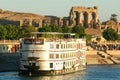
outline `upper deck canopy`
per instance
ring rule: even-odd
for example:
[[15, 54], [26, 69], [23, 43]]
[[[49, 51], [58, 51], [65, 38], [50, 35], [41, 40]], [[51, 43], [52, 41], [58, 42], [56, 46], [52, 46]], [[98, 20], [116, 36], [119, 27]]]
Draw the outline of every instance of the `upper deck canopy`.
[[75, 35], [75, 33], [66, 33], [54, 32], [32, 32], [29, 34], [46, 34], [59, 35]]

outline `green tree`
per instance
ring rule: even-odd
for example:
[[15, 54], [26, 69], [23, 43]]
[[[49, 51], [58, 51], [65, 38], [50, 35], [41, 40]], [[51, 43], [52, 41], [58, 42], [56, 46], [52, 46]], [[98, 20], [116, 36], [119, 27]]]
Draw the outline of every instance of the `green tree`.
[[20, 28], [20, 26], [10, 25], [0, 25], [0, 39], [3, 40], [3, 39], [10, 40], [17, 40], [24, 37], [25, 33], [25, 30]]
[[115, 30], [111, 28], [108, 28], [103, 31], [103, 36], [106, 40], [110, 41], [114, 41], [118, 39], [118, 35], [116, 31]]
[[[50, 25], [52, 32], [62, 32], [62, 28], [61, 27], [54, 24], [53, 24], [51, 25]], [[54, 37], [58, 38], [62, 38], [63, 36], [64, 35], [59, 35], [55, 34], [57, 35], [51, 35]]]
[[15, 39], [15, 35], [18, 33], [14, 32], [17, 30], [14, 29], [16, 28], [12, 26], [14, 25], [7, 25], [3, 26], [5, 27], [7, 32], [6, 39], [10, 40], [8, 39], [12, 40]]
[[72, 32], [72, 28], [68, 26], [63, 26], [62, 28], [62, 32], [65, 33], [71, 33]]
[[18, 39], [25, 37], [25, 31], [23, 29], [19, 29], [18, 35]]
[[87, 34], [85, 34], [85, 37], [87, 42], [91, 41], [91, 35]]
[[120, 41], [120, 35], [118, 35], [118, 41]]
[[13, 26], [12, 25], [13, 29], [12, 39], [19, 39], [19, 34], [20, 36], [19, 32], [20, 28], [19, 26]]
[[2, 40], [6, 38], [7, 32], [5, 28], [3, 27], [5, 26], [0, 25], [0, 40]]
[[[45, 26], [41, 28], [38, 29], [38, 32], [52, 32], [51, 27], [47, 25], [48, 26]], [[40, 35], [37, 36], [48, 37], [53, 37], [49, 34], [42, 34]]]
[[[72, 28], [68, 26], [63, 26], [62, 29], [62, 33], [71, 33], [72, 32]], [[70, 37], [70, 35], [64, 35], [64, 38], [66, 38]]]
[[14, 31], [15, 35], [14, 33], [15, 40], [16, 38], [17, 40], [24, 37], [25, 35], [25, 30], [24, 30], [19, 26], [13, 26], [14, 28], [15, 33]]
[[22, 28], [23, 32], [25, 32], [25, 36], [29, 36], [27, 37], [32, 36], [37, 36], [29, 33], [31, 32], [36, 32], [37, 30], [36, 31], [35, 27], [28, 25], [23, 25]]
[[38, 29], [38, 32], [51, 32], [52, 31], [50, 26], [45, 26], [43, 27]]
[[51, 25], [50, 25], [52, 32], [62, 32], [62, 31], [61, 27], [54, 24], [53, 24]]
[[100, 42], [101, 38], [99, 36], [98, 38], [97, 36], [96, 41]]
[[80, 37], [84, 37], [85, 30], [84, 27], [80, 26], [76, 25], [78, 26], [73, 27], [72, 30], [73, 33], [77, 33], [79, 36]]

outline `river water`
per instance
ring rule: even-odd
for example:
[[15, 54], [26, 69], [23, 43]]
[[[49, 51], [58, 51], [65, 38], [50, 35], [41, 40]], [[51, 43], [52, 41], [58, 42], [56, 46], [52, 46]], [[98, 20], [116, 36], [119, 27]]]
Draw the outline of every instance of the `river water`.
[[19, 77], [18, 72], [0, 72], [0, 80], [120, 80], [120, 65], [89, 65], [85, 71], [78, 72], [64, 75], [54, 76], [36, 76], [32, 77], [24, 76], [20, 76]]

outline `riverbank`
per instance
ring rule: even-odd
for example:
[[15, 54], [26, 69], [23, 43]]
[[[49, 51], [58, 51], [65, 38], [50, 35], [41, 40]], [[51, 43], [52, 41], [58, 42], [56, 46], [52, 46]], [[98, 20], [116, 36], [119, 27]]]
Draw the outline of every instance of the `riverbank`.
[[87, 65], [100, 64], [120, 64], [120, 51], [118, 50], [107, 50], [106, 52], [94, 50], [90, 50], [86, 52]]

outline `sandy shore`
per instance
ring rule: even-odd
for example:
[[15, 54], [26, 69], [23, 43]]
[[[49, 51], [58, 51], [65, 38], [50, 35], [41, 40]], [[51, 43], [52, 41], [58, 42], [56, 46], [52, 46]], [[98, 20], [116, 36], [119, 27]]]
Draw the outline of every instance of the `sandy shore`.
[[[98, 64], [119, 64], [120, 62], [119, 58], [120, 60], [120, 51], [118, 50], [111, 50], [107, 51], [107, 53], [99, 51], [95, 50], [88, 50], [90, 51], [86, 51], [86, 53], [87, 65]], [[96, 54], [99, 52], [100, 54], [101, 55]]]
[[109, 53], [109, 54], [114, 56], [120, 58], [120, 50], [111, 50], [106, 52]]
[[92, 64], [101, 64], [98, 62], [98, 58], [97, 51], [86, 51], [86, 59], [87, 65]]

